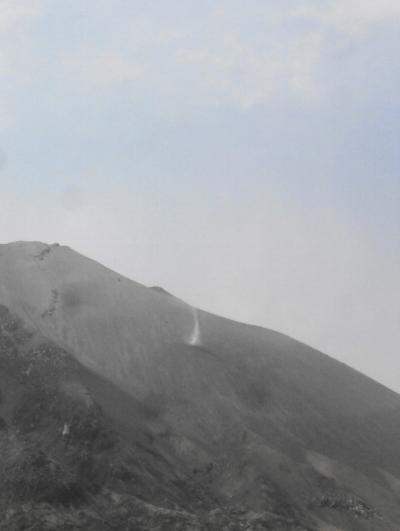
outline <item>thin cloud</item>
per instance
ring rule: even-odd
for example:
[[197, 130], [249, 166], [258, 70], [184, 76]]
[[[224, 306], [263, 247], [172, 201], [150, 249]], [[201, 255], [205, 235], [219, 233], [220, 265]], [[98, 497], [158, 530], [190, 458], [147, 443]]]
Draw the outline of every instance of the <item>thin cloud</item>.
[[7, 32], [15, 28], [21, 21], [37, 16], [48, 2], [44, 0], [0, 0], [0, 32]]
[[400, 20], [400, 3], [396, 0], [332, 0], [329, 2], [319, 2], [316, 4], [313, 2], [304, 2], [303, 6], [292, 13], [296, 16], [300, 16], [313, 21], [323, 26], [328, 29], [333, 29], [353, 37], [358, 37], [365, 36], [368, 31], [377, 25], [395, 19]]
[[230, 104], [248, 107], [260, 104], [268, 104], [294, 93], [308, 97], [316, 94], [314, 71], [320, 60], [322, 42], [319, 32], [300, 31], [290, 35], [285, 30], [285, 19], [279, 19], [274, 31], [270, 31], [271, 20], [275, 20], [275, 10], [264, 9], [265, 24], [260, 24], [252, 35], [235, 22], [230, 9], [216, 11], [207, 7], [199, 15], [208, 28], [206, 34], [197, 29], [197, 21], [189, 18], [185, 31], [178, 20], [170, 20], [168, 31], [159, 20], [153, 20], [149, 14], [129, 23], [129, 36], [109, 33], [106, 53], [100, 43], [80, 50], [75, 54], [67, 53], [62, 60], [68, 79], [79, 79], [79, 87], [85, 91], [101, 92], [124, 86], [132, 98], [145, 99], [149, 93], [162, 100], [168, 105], [207, 105]]

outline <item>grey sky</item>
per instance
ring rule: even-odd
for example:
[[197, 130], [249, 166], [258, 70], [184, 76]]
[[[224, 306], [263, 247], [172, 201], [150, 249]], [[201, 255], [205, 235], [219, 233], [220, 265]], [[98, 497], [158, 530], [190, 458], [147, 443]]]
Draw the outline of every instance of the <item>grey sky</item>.
[[400, 5], [397, 0], [267, 1], [111, 1], [0, 0], [0, 240], [30, 239], [64, 243], [145, 284], [159, 284], [193, 304], [216, 313], [283, 331], [326, 352], [400, 391], [400, 273], [400, 149], [400, 60]]

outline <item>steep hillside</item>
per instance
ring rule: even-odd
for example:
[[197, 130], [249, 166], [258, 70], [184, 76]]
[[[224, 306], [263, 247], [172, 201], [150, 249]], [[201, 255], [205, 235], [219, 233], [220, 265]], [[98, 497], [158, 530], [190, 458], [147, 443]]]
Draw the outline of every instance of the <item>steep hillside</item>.
[[0, 246], [0, 430], [3, 522], [1, 529], [224, 529], [361, 530], [396, 530], [400, 521], [400, 458], [396, 449], [400, 436], [400, 396], [344, 365], [296, 341], [275, 332], [226, 320], [195, 309], [158, 288], [147, 288], [117, 274], [63, 246], [20, 242]]

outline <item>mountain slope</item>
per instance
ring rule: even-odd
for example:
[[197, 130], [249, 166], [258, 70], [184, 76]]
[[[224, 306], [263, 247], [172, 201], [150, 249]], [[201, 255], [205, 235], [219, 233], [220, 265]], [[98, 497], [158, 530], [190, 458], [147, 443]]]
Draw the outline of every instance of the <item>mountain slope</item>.
[[[21, 242], [0, 246], [1, 372], [3, 465], [32, 475], [35, 488], [24, 492], [21, 498], [36, 503], [38, 521], [44, 530], [43, 518], [60, 518], [59, 525], [79, 525], [78, 509], [85, 512], [83, 529], [101, 529], [94, 507], [101, 506], [105, 529], [122, 529], [121, 517], [129, 529], [228, 529], [396, 530], [400, 521], [400, 458], [396, 449], [400, 436], [400, 397], [350, 368], [290, 338], [271, 331], [226, 320], [195, 309], [158, 288], [146, 288], [119, 275], [65, 247]], [[37, 476], [31, 455], [52, 454], [55, 482], [50, 491], [61, 492], [61, 498], [35, 498]], [[11, 499], [2, 502], [12, 508], [21, 496], [19, 479], [12, 476]], [[22, 454], [13, 455], [11, 441], [18, 441]], [[36, 415], [39, 420], [26, 430], [26, 419]], [[109, 474], [107, 464], [114, 463], [118, 475]]]

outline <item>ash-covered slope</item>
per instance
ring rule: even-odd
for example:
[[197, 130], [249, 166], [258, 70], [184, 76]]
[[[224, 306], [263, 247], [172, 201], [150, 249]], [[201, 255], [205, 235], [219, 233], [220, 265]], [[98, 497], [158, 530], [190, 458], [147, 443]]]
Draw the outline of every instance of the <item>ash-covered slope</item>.
[[[20, 242], [0, 246], [1, 368], [0, 376], [3, 458], [3, 467], [22, 459], [22, 469], [35, 475], [35, 468], [27, 457], [33, 452], [49, 452], [61, 477], [71, 475], [72, 487], [55, 499], [23, 491], [26, 503], [31, 497], [44, 530], [44, 518], [70, 518], [76, 529], [101, 529], [92, 511], [97, 507], [110, 529], [121, 529], [121, 517], [128, 529], [227, 529], [396, 530], [400, 521], [400, 458], [396, 447], [400, 438], [400, 396], [331, 358], [278, 333], [229, 321], [197, 310], [157, 288], [145, 288], [62, 246]], [[5, 505], [19, 502], [18, 477], [7, 491], [16, 493]], [[20, 457], [9, 454], [14, 438], [22, 448]], [[25, 419], [34, 412], [39, 420], [26, 431]], [[108, 462], [121, 472], [115, 476], [106, 472]], [[79, 524], [79, 509], [84, 513]]]

